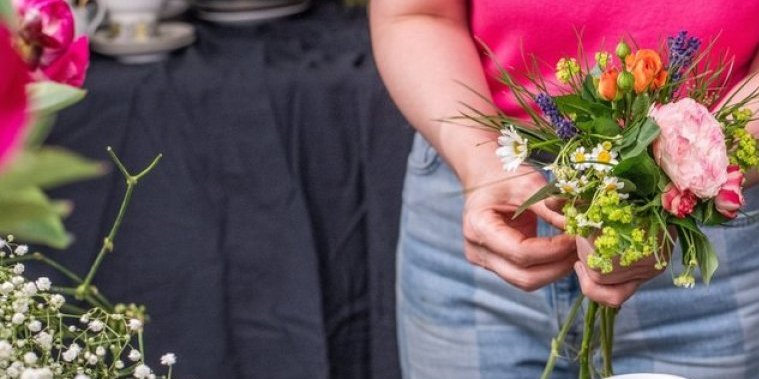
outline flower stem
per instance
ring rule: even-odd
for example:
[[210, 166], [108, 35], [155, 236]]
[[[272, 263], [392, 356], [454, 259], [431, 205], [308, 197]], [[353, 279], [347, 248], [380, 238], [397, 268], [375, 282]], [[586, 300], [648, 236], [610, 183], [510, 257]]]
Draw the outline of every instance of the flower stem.
[[564, 322], [557, 337], [551, 341], [551, 352], [540, 379], [549, 379], [553, 371], [556, 361], [559, 356], [559, 350], [563, 344], [571, 326], [576, 318], [580, 307], [584, 299], [584, 295], [580, 294], [574, 302], [567, 317]]
[[101, 248], [95, 260], [83, 282], [77, 289], [76, 294], [77, 299], [82, 299], [92, 294], [93, 289], [91, 285], [93, 279], [104, 259], [107, 253], [112, 252], [114, 248], [114, 241], [122, 222], [129, 204], [134, 190], [140, 179], [149, 173], [155, 167], [162, 157], [161, 153], [156, 157], [148, 167], [136, 175], [130, 174], [123, 164], [113, 151], [109, 146], [107, 150], [111, 158], [126, 180], [127, 188], [118, 213], [116, 218], [107, 237], [105, 237]]
[[579, 379], [591, 379], [590, 356], [590, 345], [592, 341], [595, 324], [595, 319], [599, 304], [594, 301], [590, 301], [585, 316], [585, 323], [583, 332], [583, 336], [579, 358], [580, 360], [580, 368]]
[[613, 375], [613, 354], [614, 328], [615, 320], [618, 309], [604, 306], [605, 307], [601, 307], [602, 323], [602, 339], [601, 339], [603, 358], [603, 375], [604, 377]]

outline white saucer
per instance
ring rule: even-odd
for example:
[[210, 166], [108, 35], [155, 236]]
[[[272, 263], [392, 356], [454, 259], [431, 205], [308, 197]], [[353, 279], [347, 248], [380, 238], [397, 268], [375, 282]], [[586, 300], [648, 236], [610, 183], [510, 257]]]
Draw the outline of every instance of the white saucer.
[[131, 64], [137, 64], [150, 63], [162, 60], [167, 57], [169, 52], [191, 45], [195, 40], [195, 30], [193, 26], [189, 24], [181, 22], [166, 22], [158, 25], [157, 36], [149, 40], [142, 42], [131, 42], [116, 41], [108, 37], [109, 30], [102, 30], [95, 33], [91, 38], [93, 50], [101, 54], [114, 57], [122, 63]]
[[246, 11], [292, 5], [302, 1], [296, 0], [191, 0], [194, 7], [199, 8], [205, 11], [217, 11], [221, 12], [232, 11]]
[[167, 0], [166, 4], [162, 10], [160, 15], [161, 19], [169, 19], [177, 17], [183, 14], [189, 9], [190, 5], [188, 0]]
[[253, 23], [283, 17], [294, 15], [303, 12], [309, 8], [311, 4], [311, 0], [306, 0], [284, 6], [270, 7], [257, 9], [233, 11], [220, 11], [204, 9], [200, 8], [196, 9], [196, 14], [198, 18], [211, 22], [223, 24], [238, 24]]

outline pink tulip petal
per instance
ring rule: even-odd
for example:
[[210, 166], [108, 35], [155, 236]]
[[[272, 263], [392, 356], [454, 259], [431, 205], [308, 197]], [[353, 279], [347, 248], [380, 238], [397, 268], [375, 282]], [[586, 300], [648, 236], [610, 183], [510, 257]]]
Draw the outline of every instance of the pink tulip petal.
[[26, 86], [30, 79], [26, 65], [18, 55], [11, 43], [9, 31], [0, 25], [0, 62], [3, 62], [3, 68], [0, 72], [0, 169], [5, 166], [10, 159], [13, 152], [20, 142], [23, 130], [28, 120]]

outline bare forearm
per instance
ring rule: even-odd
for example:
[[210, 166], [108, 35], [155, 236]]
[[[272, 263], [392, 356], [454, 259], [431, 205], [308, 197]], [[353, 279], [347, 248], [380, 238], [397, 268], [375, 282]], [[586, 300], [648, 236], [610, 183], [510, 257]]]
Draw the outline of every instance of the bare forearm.
[[[493, 106], [475, 94], [489, 95], [488, 89], [476, 49], [468, 30], [465, 1], [451, 8], [454, 0], [442, 0], [437, 3], [447, 2], [445, 12], [435, 12], [434, 6], [416, 8], [407, 5], [417, 0], [372, 0], [370, 14], [374, 52], [381, 75], [392, 97], [411, 124], [424, 135], [451, 166], [463, 182], [472, 184], [479, 180], [471, 177], [484, 162], [498, 162], [493, 154], [494, 144], [480, 144], [494, 138], [493, 132], [474, 127], [468, 127], [439, 121], [457, 115], [466, 109], [461, 104], [473, 106], [485, 113], [494, 113]], [[473, 91], [464, 87], [461, 83], [466, 83]], [[437, 1], [418, 1], [429, 4]]]

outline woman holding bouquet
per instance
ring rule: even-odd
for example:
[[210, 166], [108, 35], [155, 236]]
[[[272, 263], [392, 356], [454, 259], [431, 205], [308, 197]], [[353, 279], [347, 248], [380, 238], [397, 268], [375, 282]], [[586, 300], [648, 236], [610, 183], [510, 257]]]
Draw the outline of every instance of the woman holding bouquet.
[[[524, 164], [508, 174], [495, 156], [497, 133], [440, 121], [470, 111], [463, 103], [487, 115], [502, 112], [515, 117], [527, 116], [495, 78], [498, 64], [510, 70], [524, 68], [531, 54], [548, 65], [576, 52], [579, 30], [586, 54], [613, 48], [616, 42], [603, 39], [633, 36], [640, 46], [659, 46], [663, 38], [684, 30], [705, 40], [718, 36], [714, 51], [728, 50], [734, 57], [732, 88], [759, 69], [759, 1], [727, 4], [720, 0], [649, 2], [591, 0], [586, 2], [471, 0], [372, 0], [370, 14], [376, 60], [388, 90], [417, 133], [408, 163], [398, 256], [398, 313], [399, 345], [405, 378], [538, 378], [551, 348], [550, 343], [579, 293], [606, 306], [624, 306], [617, 319], [614, 363], [618, 372], [664, 372], [693, 378], [755, 378], [759, 370], [759, 265], [759, 245], [752, 242], [758, 229], [753, 218], [740, 215], [726, 227], [705, 228], [722, 262], [710, 286], [686, 290], [673, 286], [671, 276], [656, 269], [651, 261], [606, 275], [598, 274], [577, 256], [575, 237], [554, 232], [566, 225], [558, 203], [550, 199], [533, 204], [522, 216], [511, 219], [518, 207], [547, 182], [536, 168]], [[577, 377], [577, 367], [572, 361], [560, 360], [553, 377]], [[748, 189], [743, 209], [749, 214], [759, 209], [759, 191]], [[566, 342], [571, 348], [579, 338], [579, 328], [570, 328]], [[497, 63], [480, 53], [477, 39], [492, 50]], [[756, 121], [746, 128], [756, 136], [759, 132]], [[759, 80], [751, 79], [748, 89], [759, 87]], [[552, 75], [550, 66], [541, 74]]]

